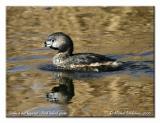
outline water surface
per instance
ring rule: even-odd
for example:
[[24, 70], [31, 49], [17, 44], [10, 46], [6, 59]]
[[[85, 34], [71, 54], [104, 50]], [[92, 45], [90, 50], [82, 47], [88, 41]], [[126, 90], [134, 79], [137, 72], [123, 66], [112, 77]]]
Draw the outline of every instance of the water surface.
[[[154, 35], [153, 31], [154, 17], [154, 11], [152, 7], [8, 7], [7, 10], [7, 116], [42, 116], [46, 117], [61, 116], [154, 116]], [[107, 72], [95, 72], [57, 71], [52, 64], [52, 57], [57, 53], [50, 49], [42, 47], [44, 41], [50, 33], [61, 31], [69, 34], [74, 42], [74, 53], [92, 52], [102, 54], [119, 60], [125, 63], [122, 69], [115, 71]]]

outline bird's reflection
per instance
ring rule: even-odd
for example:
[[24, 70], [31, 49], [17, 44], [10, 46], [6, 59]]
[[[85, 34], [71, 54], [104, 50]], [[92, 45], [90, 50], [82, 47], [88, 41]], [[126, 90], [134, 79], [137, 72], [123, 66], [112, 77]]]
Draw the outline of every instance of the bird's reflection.
[[[85, 72], [81, 72], [69, 71], [54, 71], [53, 74], [54, 80], [55, 78], [58, 84], [59, 82], [59, 85], [58, 86], [54, 86], [51, 90], [51, 91], [46, 94], [46, 97], [49, 102], [54, 103], [62, 104], [66, 104], [71, 102], [71, 100], [75, 94], [74, 91], [74, 84], [73, 80], [83, 80], [96, 79], [100, 78], [104, 76], [104, 73], [100, 73], [94, 72], [93, 73], [87, 72], [89, 73]], [[48, 66], [44, 69], [43, 67], [43, 70], [48, 70]]]
[[74, 95], [74, 88], [73, 79], [69, 77], [66, 76], [66, 73], [60, 72], [56, 72], [53, 74], [55, 79], [58, 80], [59, 84], [59, 85], [52, 88], [51, 91], [46, 94], [47, 100], [54, 103], [69, 103], [72, 98]]
[[68, 71], [54, 71], [53, 73], [53, 77], [57, 82], [58, 84], [59, 82], [59, 85], [52, 88], [51, 91], [46, 94], [46, 97], [49, 102], [61, 104], [65, 104], [70, 103], [73, 96], [75, 95], [74, 90], [74, 84], [73, 80], [81, 80], [96, 79], [102, 76], [103, 76], [103, 74], [97, 73], [96, 72], [91, 74], [91, 73], [80, 72]]

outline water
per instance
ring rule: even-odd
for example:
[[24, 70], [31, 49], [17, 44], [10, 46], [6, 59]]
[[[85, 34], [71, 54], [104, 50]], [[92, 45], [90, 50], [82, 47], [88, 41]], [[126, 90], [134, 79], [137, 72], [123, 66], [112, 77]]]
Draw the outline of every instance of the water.
[[[154, 59], [153, 8], [149, 7], [92, 7], [88, 8], [78, 7], [36, 7], [8, 7], [7, 10], [7, 116], [35, 116], [39, 117], [76, 116], [154, 116]], [[73, 40], [75, 49], [74, 53], [91, 52], [102, 54], [112, 58], [115, 58], [124, 63], [123, 67], [116, 71], [90, 72], [64, 71], [56, 70], [51, 61], [56, 52], [50, 49], [42, 47], [44, 41], [50, 33], [59, 31], [67, 32]]]

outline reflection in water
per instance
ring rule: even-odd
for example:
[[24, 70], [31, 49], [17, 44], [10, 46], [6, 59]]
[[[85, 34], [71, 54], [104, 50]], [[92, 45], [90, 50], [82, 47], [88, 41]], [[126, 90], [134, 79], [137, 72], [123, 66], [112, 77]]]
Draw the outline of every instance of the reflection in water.
[[57, 86], [52, 88], [51, 92], [47, 93], [47, 95], [46, 95], [48, 100], [51, 102], [60, 103], [66, 103], [70, 101], [74, 95], [74, 87], [73, 80], [68, 77], [62, 75], [65, 75], [62, 73], [57, 72], [53, 74], [58, 74], [56, 75], [55, 75], [57, 80], [59, 81], [59, 86]]

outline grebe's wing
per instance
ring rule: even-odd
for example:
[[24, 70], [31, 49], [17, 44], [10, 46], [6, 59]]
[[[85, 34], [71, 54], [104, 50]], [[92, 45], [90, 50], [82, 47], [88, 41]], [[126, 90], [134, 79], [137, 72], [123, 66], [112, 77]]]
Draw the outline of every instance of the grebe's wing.
[[110, 61], [117, 61], [114, 59], [110, 58], [103, 55], [90, 53], [78, 53], [80, 54], [75, 54], [70, 57], [69, 60], [71, 62], [77, 64], [87, 64], [96, 63], [100, 63]]

